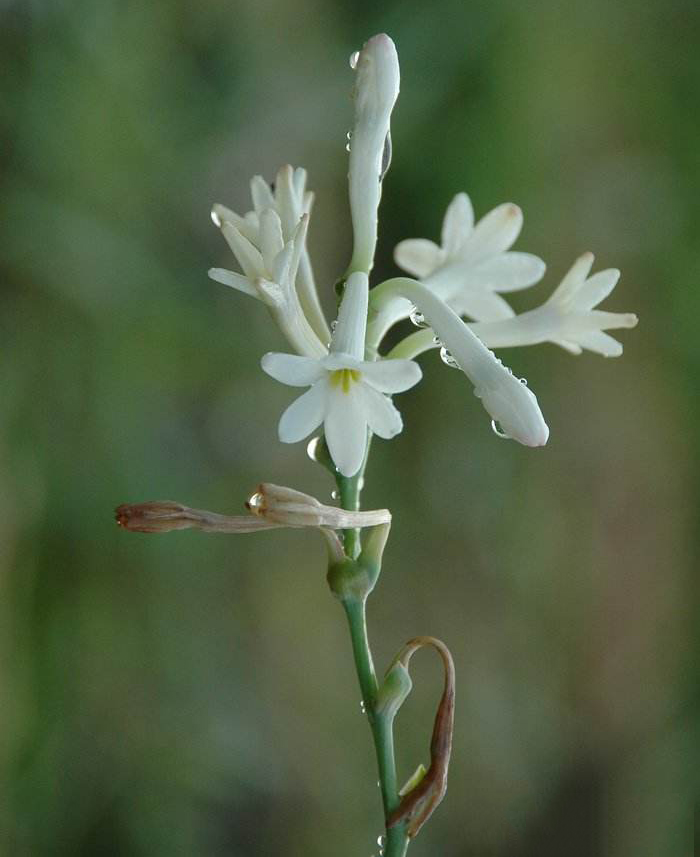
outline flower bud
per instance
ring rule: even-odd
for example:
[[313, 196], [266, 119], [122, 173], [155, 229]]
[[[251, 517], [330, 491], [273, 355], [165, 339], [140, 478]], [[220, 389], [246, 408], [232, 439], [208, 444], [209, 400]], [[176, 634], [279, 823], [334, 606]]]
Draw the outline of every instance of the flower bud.
[[391, 722], [412, 689], [412, 682], [407, 668], [400, 662], [395, 662], [388, 671], [381, 686], [378, 691], [375, 708], [376, 715], [384, 717]]
[[377, 238], [377, 214], [381, 193], [381, 181], [387, 169], [390, 152], [390, 116], [398, 95], [400, 78], [398, 58], [393, 41], [384, 33], [370, 39], [358, 54], [355, 66], [356, 82], [354, 91], [355, 107], [355, 120], [350, 142], [349, 181], [350, 202], [354, 235], [353, 255], [349, 270], [369, 272], [372, 266]]

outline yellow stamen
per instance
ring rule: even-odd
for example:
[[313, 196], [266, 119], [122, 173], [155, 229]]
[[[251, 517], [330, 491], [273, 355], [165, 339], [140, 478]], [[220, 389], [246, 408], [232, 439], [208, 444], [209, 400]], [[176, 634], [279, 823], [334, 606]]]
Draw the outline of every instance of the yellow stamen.
[[330, 373], [330, 381], [333, 386], [340, 386], [344, 393], [349, 393], [352, 384], [360, 380], [361, 374], [359, 370], [351, 369], [338, 369], [340, 370], [335, 370]]

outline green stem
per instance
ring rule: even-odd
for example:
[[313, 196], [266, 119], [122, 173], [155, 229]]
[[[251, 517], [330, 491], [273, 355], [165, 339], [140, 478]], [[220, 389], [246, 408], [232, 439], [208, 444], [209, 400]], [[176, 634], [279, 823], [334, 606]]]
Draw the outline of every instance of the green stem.
[[[356, 669], [363, 698], [363, 704], [371, 728], [377, 760], [380, 786], [385, 818], [398, 806], [399, 800], [394, 752], [393, 729], [393, 722], [391, 718], [377, 715], [375, 710], [378, 685], [367, 633], [365, 599], [359, 600], [343, 600], [348, 621]], [[384, 857], [404, 857], [409, 841], [405, 831], [405, 824], [400, 824], [386, 830], [386, 837], [383, 852]]]
[[[364, 474], [368, 458], [372, 434], [368, 433], [364, 460], [358, 472], [353, 477], [346, 477], [336, 471], [336, 481], [338, 488], [340, 504], [342, 508], [351, 511], [358, 511], [360, 507], [360, 495], [364, 481]], [[344, 530], [344, 547], [346, 555], [352, 559], [356, 559], [359, 555], [361, 548], [359, 528]]]

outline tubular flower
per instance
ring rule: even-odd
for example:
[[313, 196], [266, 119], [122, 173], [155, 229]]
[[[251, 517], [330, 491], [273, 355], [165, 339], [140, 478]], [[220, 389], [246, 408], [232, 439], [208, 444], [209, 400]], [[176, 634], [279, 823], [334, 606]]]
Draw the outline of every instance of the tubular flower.
[[274, 353], [267, 353], [262, 359], [262, 369], [278, 381], [293, 386], [310, 386], [309, 390], [291, 404], [282, 415], [279, 425], [279, 439], [287, 444], [302, 440], [322, 423], [329, 451], [340, 473], [349, 477], [358, 472], [364, 459], [369, 431], [385, 439], [392, 438], [402, 430], [402, 418], [387, 395], [407, 390], [419, 381], [422, 373], [416, 362], [404, 359], [365, 361], [364, 356], [368, 295], [368, 277], [362, 272], [354, 272], [347, 281], [328, 355], [320, 358]]
[[306, 172], [286, 166], [278, 172], [274, 193], [260, 175], [250, 180], [254, 209], [243, 217], [217, 203], [212, 210], [212, 219], [221, 230], [244, 273], [239, 273], [219, 268], [210, 269], [209, 276], [216, 281], [259, 299], [266, 304], [293, 348], [301, 354], [317, 356], [327, 352], [325, 344], [331, 336], [321, 309], [305, 244], [312, 194], [305, 191]]
[[607, 269], [589, 276], [595, 257], [588, 251], [577, 259], [552, 295], [542, 306], [504, 321], [472, 325], [474, 332], [491, 347], [507, 347], [552, 342], [575, 354], [580, 354], [586, 349], [607, 357], [620, 356], [623, 350], [621, 343], [603, 331], [607, 329], [633, 328], [637, 323], [637, 315], [630, 313], [613, 313], [593, 309], [612, 292], [620, 276], [619, 269]]

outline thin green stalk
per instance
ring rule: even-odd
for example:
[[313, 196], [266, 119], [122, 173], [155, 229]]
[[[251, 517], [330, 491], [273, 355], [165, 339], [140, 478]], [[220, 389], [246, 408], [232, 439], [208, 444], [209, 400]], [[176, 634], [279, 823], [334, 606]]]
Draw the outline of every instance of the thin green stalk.
[[[399, 801], [394, 753], [393, 726], [391, 719], [381, 716], [377, 716], [375, 708], [378, 685], [367, 633], [365, 604], [364, 600], [347, 600], [343, 602], [348, 620], [356, 669], [363, 698], [363, 703], [371, 728], [378, 765], [379, 779], [385, 818], [398, 806]], [[409, 842], [405, 832], [405, 825], [397, 825], [387, 830], [383, 853], [384, 857], [404, 857]]]

